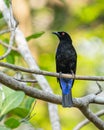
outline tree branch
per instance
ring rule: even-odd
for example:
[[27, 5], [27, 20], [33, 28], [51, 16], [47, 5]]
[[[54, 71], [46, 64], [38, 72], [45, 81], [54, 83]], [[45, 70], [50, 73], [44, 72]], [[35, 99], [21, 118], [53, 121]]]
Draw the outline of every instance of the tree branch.
[[[32, 97], [45, 101], [52, 103], [59, 104], [61, 104], [61, 96], [56, 95], [51, 93], [52, 92], [47, 92], [34, 88], [23, 83], [18, 81], [12, 77], [7, 75], [0, 71], [0, 83], [1, 83], [12, 89], [19, 91], [20, 90], [25, 92], [25, 94], [26, 94], [31, 97]], [[91, 103], [93, 103], [104, 104], [104, 99], [103, 97], [100, 97], [100, 99], [103, 98], [102, 99], [100, 103], [100, 100], [99, 101], [96, 99], [99, 99], [99, 97], [95, 94], [89, 94], [89, 95], [79, 98], [73, 98], [73, 102], [74, 106], [75, 107], [79, 108], [87, 105]]]
[[[16, 71], [20, 71], [29, 73], [41, 75], [55, 77], [60, 77], [72, 79], [80, 80], [84, 80], [99, 81], [104, 81], [104, 76], [86, 76], [74, 75], [74, 78], [73, 75], [68, 74], [64, 74], [62, 73], [61, 75], [58, 73], [51, 72], [47, 71], [34, 69], [30, 69], [19, 66], [14, 65], [12, 64], [0, 62], [0, 66], [3, 67], [5, 67]], [[97, 85], [100, 87], [98, 83], [97, 81]]]
[[0, 55], [0, 60], [1, 60], [8, 56], [12, 49], [13, 43], [14, 43], [15, 31], [11, 31], [10, 42], [9, 41], [9, 46], [5, 54], [1, 56]]
[[[9, 48], [9, 45], [1, 40], [0, 39], [0, 44], [7, 48]], [[11, 49], [18, 52], [18, 49], [17, 48], [12, 46]]]
[[38, 83], [37, 82], [36, 80], [28, 79], [21, 79], [13, 78], [16, 80], [22, 82], [34, 83]]
[[[86, 119], [84, 120], [77, 125], [73, 130], [79, 130], [83, 127], [89, 123], [90, 123], [90, 120]], [[102, 111], [98, 111], [95, 115], [97, 116], [101, 116], [104, 115], [104, 110], [100, 110]]]
[[2, 35], [6, 33], [8, 33], [14, 30], [14, 29], [9, 30], [11, 29], [6, 29], [1, 31], [0, 30], [0, 35]]
[[[13, 14], [11, 4], [10, 7], [8, 10], [7, 15], [11, 18], [7, 20], [10, 20], [8, 22], [9, 28], [10, 26], [11, 34], [9, 44], [9, 46], [5, 54], [1, 56], [0, 55], [0, 60], [4, 59], [6, 56], [7, 58], [7, 54], [8, 56], [10, 52], [11, 52], [14, 41], [15, 35], [16, 24], [17, 26], [16, 21], [14, 25], [14, 23], [12, 19], [13, 19], [13, 15], [11, 14]], [[6, 5], [4, 5], [5, 10], [6, 9]], [[0, 7], [1, 11], [3, 7], [1, 7]], [[0, 1], [1, 5], [2, 6], [2, 2], [1, 3]]]
[[80, 107], [80, 111], [85, 115], [87, 119], [91, 121], [95, 126], [101, 130], [104, 130], [104, 120], [103, 122], [100, 118], [96, 117], [98, 116], [96, 115], [90, 111], [90, 109], [86, 107]]
[[0, 83], [1, 83], [14, 90], [20, 91], [18, 90], [24, 91], [25, 94], [31, 97], [46, 101], [51, 103], [60, 104], [61, 104], [61, 97], [59, 96], [57, 96], [53, 94], [50, 92], [46, 92], [32, 87], [28, 86], [25, 84], [16, 80], [12, 77], [7, 75], [2, 72], [0, 72]]

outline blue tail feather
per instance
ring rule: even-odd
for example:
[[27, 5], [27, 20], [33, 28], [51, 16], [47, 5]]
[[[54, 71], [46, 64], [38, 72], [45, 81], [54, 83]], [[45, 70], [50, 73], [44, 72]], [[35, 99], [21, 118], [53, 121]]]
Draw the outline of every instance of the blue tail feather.
[[71, 79], [68, 79], [60, 78], [60, 84], [62, 91], [62, 103], [63, 107], [69, 107], [73, 106], [72, 97], [71, 93], [71, 89], [73, 85], [73, 81], [75, 80]]
[[66, 79], [60, 78], [60, 83], [62, 90], [63, 94], [68, 94], [72, 87], [73, 83], [73, 79]]

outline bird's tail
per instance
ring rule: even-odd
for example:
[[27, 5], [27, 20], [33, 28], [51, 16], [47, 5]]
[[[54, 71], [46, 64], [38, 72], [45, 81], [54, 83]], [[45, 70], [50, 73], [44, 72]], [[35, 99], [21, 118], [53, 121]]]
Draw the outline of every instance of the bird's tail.
[[65, 107], [72, 107], [73, 105], [72, 96], [71, 91], [67, 94], [62, 94], [62, 106]]

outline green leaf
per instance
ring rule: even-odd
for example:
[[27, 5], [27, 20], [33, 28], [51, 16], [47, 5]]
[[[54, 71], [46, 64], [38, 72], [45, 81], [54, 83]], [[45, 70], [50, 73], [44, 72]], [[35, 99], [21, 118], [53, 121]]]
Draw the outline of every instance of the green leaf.
[[25, 104], [24, 104], [26, 109], [30, 110], [31, 106], [35, 99], [31, 97], [29, 97], [25, 100]]
[[9, 88], [6, 86], [2, 85], [3, 91], [6, 99], [10, 94], [11, 94], [15, 92], [13, 89]]
[[10, 4], [10, 0], [4, 0], [4, 1], [8, 8], [9, 8]]
[[40, 32], [33, 34], [27, 37], [26, 38], [27, 41], [30, 41], [32, 39], [38, 38], [44, 34], [46, 32]]
[[28, 115], [29, 111], [29, 110], [25, 108], [18, 107], [14, 109], [10, 112], [10, 113], [20, 117], [23, 118], [24, 118]]
[[0, 20], [3, 16], [1, 12], [0, 11]]
[[12, 130], [9, 128], [4, 127], [6, 126], [0, 126], [0, 130]]
[[11, 53], [6, 57], [6, 61], [9, 63], [14, 64], [15, 62], [15, 54], [12, 50]]
[[12, 128], [13, 129], [18, 127], [20, 124], [20, 123], [17, 119], [10, 117], [12, 118], [9, 118], [3, 123], [7, 126], [5, 127]]
[[2, 84], [0, 84], [1, 89], [0, 90], [0, 108], [1, 108], [3, 101], [5, 97], [5, 96], [4, 92], [2, 88], [3, 88]]
[[[0, 12], [0, 29], [4, 29], [4, 26], [6, 26], [6, 23], [2, 15], [1, 14]], [[0, 36], [0, 38], [4, 39], [3, 38], [5, 37], [2, 36], [4, 35]]]
[[0, 116], [2, 116], [6, 114], [13, 109], [19, 106], [21, 102], [22, 102], [25, 95], [24, 92], [18, 91], [19, 92], [14, 92], [5, 99], [2, 105], [1, 110]]
[[3, 101], [2, 97], [2, 93], [3, 93], [1, 89], [0, 91], [0, 108], [1, 108]]

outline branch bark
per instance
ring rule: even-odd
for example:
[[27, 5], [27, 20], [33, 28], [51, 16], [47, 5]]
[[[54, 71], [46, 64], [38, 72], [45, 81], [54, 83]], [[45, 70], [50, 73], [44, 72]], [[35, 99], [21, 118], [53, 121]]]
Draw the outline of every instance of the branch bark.
[[[79, 130], [83, 127], [89, 123], [90, 123], [90, 120], [86, 119], [84, 120], [77, 125], [73, 130]], [[97, 116], [101, 116], [104, 115], [104, 110], [100, 110], [102, 111], [98, 111], [95, 115]]]
[[[62, 100], [61, 96], [53, 94], [53, 93], [47, 91], [47, 92], [43, 90], [44, 91], [31, 87], [32, 86], [27, 86], [27, 85], [19, 81], [18, 81], [12, 77], [7, 75], [4, 73], [0, 71], [0, 83], [1, 83], [14, 90], [20, 91], [18, 90], [24, 91], [25, 94], [31, 97], [32, 97], [45, 101], [52, 103], [59, 104], [61, 104], [61, 98]], [[73, 98], [74, 107], [76, 107], [80, 109], [80, 108], [89, 104], [92, 103], [104, 104], [104, 98], [102, 97], [99, 98], [96, 94], [92, 94], [79, 98]], [[99, 100], [100, 98], [101, 100], [101, 101]]]
[[31, 97], [46, 101], [51, 103], [60, 104], [61, 104], [61, 97], [59, 96], [57, 96], [51, 93], [52, 92], [47, 92], [34, 88], [30, 86], [25, 85], [25, 84], [14, 79], [14, 78], [7, 75], [2, 72], [0, 72], [0, 83], [1, 83], [5, 85], [14, 90], [20, 91], [18, 90], [24, 91], [25, 94]]
[[[64, 74], [62, 73], [61, 75], [58, 73], [51, 72], [37, 69], [32, 68], [34, 69], [29, 68], [31, 69], [27, 68], [26, 68], [19, 66], [17, 66], [12, 64], [0, 62], [0, 66], [3, 67], [5, 67], [16, 71], [20, 71], [29, 73], [41, 75], [55, 77], [60, 77], [72, 79], [79, 80], [84, 80], [99, 81], [104, 81], [104, 76], [85, 76], [75, 75], [75, 76], [68, 74]], [[97, 84], [98, 86], [98, 83]]]
[[[16, 22], [13, 22], [12, 18], [13, 20], [13, 16], [11, 4], [10, 6], [7, 13], [8, 17], [10, 17], [10, 19], [8, 19], [8, 25], [11, 31], [9, 32], [11, 33], [10, 36], [9, 46], [5, 54], [1, 56], [0, 55], [0, 60], [1, 60], [8, 56], [10, 53], [11, 52], [14, 41], [15, 35]], [[3, 7], [2, 6], [3, 4], [1, 0], [0, 4], [1, 2], [0, 6], [1, 12], [3, 8], [4, 11], [5, 9], [6, 11], [6, 7], [5, 3]], [[2, 13], [5, 14], [5, 12]]]
[[[9, 45], [1, 40], [0, 39], [0, 44], [7, 48], [9, 48]], [[11, 49], [18, 52], [17, 48], [16, 48], [12, 46]]]
[[91, 121], [95, 126], [101, 130], [104, 130], [104, 121], [103, 121], [99, 118], [93, 113], [91, 112], [89, 108], [85, 107], [81, 107], [83, 108], [80, 108], [80, 111], [85, 115], [87, 119]]
[[15, 29], [9, 30], [11, 29], [8, 29], [0, 31], [0, 35], [2, 35], [6, 33], [8, 33], [14, 30]]

